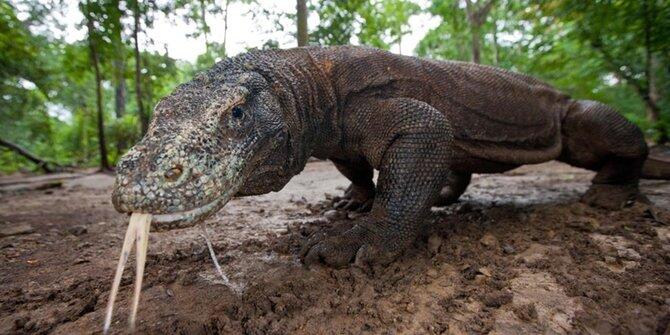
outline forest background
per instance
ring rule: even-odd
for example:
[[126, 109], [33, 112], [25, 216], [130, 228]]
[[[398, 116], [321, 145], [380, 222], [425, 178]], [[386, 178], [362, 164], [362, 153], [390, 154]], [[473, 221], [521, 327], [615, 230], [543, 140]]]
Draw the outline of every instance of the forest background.
[[670, 130], [670, 1], [662, 0], [354, 0], [176, 0], [127, 0], [79, 1], [51, 0], [15, 1], [0, 0], [0, 173], [27, 172], [47, 172], [75, 167], [96, 167], [109, 171], [118, 159], [146, 130], [154, 104], [179, 84], [224, 58], [255, 48], [284, 48], [306, 45], [368, 45], [407, 55], [467, 61], [497, 66], [539, 77], [576, 98], [598, 100], [613, 106], [626, 117], [641, 127], [650, 142], [668, 143]]

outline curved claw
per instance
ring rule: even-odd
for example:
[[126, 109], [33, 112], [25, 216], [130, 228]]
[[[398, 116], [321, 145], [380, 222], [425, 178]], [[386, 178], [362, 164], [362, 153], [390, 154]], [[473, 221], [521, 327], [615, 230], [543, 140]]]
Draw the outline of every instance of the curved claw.
[[350, 230], [342, 235], [325, 238], [305, 249], [309, 249], [304, 253], [303, 262], [308, 267], [318, 264], [324, 264], [332, 267], [339, 268], [345, 267], [349, 264], [354, 261], [356, 255], [363, 242], [358, 238], [353, 237]]
[[374, 198], [374, 190], [367, 189], [351, 184], [344, 192], [343, 196], [338, 196], [333, 199], [333, 208], [343, 210], [361, 213], [370, 211]]
[[307, 241], [303, 244], [299, 253], [299, 256], [303, 261], [312, 247], [317, 244], [323, 240], [327, 237], [326, 233], [322, 231], [319, 231], [312, 234]]
[[361, 267], [378, 264], [388, 264], [397, 258], [404, 249], [398, 248], [397, 250], [390, 247], [398, 244], [380, 238], [374, 239], [364, 238], [362, 229], [358, 226], [354, 226], [353, 228], [338, 236], [327, 237], [322, 233], [309, 239], [303, 247], [301, 251], [301, 258], [303, 263], [308, 267], [315, 265], [322, 264], [336, 268], [342, 268], [347, 266], [352, 263]]

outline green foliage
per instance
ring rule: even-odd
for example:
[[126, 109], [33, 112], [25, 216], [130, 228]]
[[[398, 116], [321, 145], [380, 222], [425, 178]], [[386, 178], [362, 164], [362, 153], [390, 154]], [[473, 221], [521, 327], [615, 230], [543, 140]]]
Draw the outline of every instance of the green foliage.
[[[95, 84], [87, 41], [67, 43], [48, 35], [36, 35], [31, 32], [29, 23], [42, 24], [38, 17], [46, 12], [40, 7], [36, 13], [27, 13], [30, 20], [20, 21], [17, 17], [17, 9], [7, 2], [1, 1], [0, 8], [0, 97], [4, 107], [0, 110], [0, 130], [2, 138], [20, 145], [40, 157], [69, 165], [86, 166], [96, 166], [99, 160], [95, 110]], [[119, 57], [129, 64], [121, 75], [124, 81], [132, 84], [134, 63], [130, 57], [132, 50], [129, 43], [113, 44], [120, 31], [118, 2], [86, 2], [80, 8], [97, 22], [94, 37], [99, 46], [102, 65], [105, 130], [107, 134], [109, 158], [114, 163], [127, 147], [138, 140], [140, 136], [134, 99], [126, 99], [128, 113], [118, 118], [114, 115], [114, 88], [111, 84], [113, 69], [112, 61]], [[160, 97], [167, 94], [181, 81], [186, 80], [184, 72], [173, 58], [156, 53], [142, 52], [143, 98], [147, 106], [153, 106]], [[19, 156], [0, 147], [0, 172], [11, 172], [21, 168], [34, 170], [35, 166]], [[134, 85], [129, 85], [126, 97], [133, 97]]]
[[[625, 116], [640, 126], [652, 138], [657, 138], [662, 131], [667, 132], [670, 115], [670, 105], [668, 101], [670, 64], [668, 54], [670, 39], [670, 4], [666, 1], [644, 0], [637, 1], [617, 0], [584, 1], [578, 0], [500, 0], [496, 4], [483, 27], [482, 56], [483, 63], [495, 65], [536, 76], [550, 83], [576, 98], [598, 100], [613, 106]], [[453, 59], [467, 61], [471, 59], [469, 27], [464, 1], [454, 0], [433, 0], [428, 10], [443, 20], [438, 26], [427, 33], [415, 50], [418, 55], [441, 59]], [[657, 80], [660, 98], [661, 121], [655, 123], [649, 121], [645, 110], [649, 108], [645, 103], [649, 87], [649, 75], [653, 75]], [[647, 69], [647, 50], [658, 60], [659, 66]], [[647, 32], [650, 36], [649, 40], [645, 39]], [[495, 55], [496, 49], [498, 53], [497, 62]]]
[[[15, 8], [10, 4], [4, 1], [0, 1], [0, 102], [2, 106], [0, 110], [0, 132], [3, 138], [11, 138], [16, 143], [22, 146], [30, 146], [34, 143], [44, 143], [49, 141], [53, 133], [53, 124], [47, 113], [46, 103], [47, 99], [45, 92], [49, 87], [48, 67], [50, 63], [48, 57], [53, 47], [45, 38], [34, 36], [24, 24], [16, 15]], [[18, 161], [0, 147], [0, 170], [13, 170], [24, 161]], [[42, 145], [34, 145], [34, 150], [39, 153], [49, 149]]]
[[459, 7], [459, 1], [434, 1], [429, 8], [429, 12], [434, 15], [442, 18], [442, 22], [437, 27], [430, 30], [417, 46], [416, 51], [418, 55], [426, 57], [442, 59], [460, 60], [465, 61], [471, 59], [471, 55], [469, 46], [470, 42], [466, 13], [463, 9]]
[[420, 12], [420, 7], [415, 3], [404, 0], [386, 0], [370, 1], [354, 0], [350, 1], [332, 0], [318, 2], [310, 7], [319, 15], [321, 23], [310, 35], [311, 40], [316, 44], [327, 45], [335, 45], [350, 44], [355, 38], [360, 44], [373, 46], [384, 49], [389, 49], [391, 45], [400, 44], [403, 36], [411, 32], [408, 22], [410, 17]]
[[[667, 140], [669, 130], [666, 123], [670, 118], [670, 111], [667, 107], [667, 102], [659, 102], [651, 91], [664, 92], [667, 98], [668, 86], [667, 81], [663, 82], [664, 76], [670, 67], [667, 55], [670, 51], [670, 1], [646, 0], [633, 1], [621, 0], [597, 1], [556, 0], [540, 2], [538, 7], [541, 14], [552, 17], [573, 29], [567, 31], [566, 38], [580, 42], [580, 47], [593, 51], [593, 57], [601, 61], [601, 69], [614, 75], [620, 82], [633, 88], [644, 102], [648, 118], [659, 118], [660, 122], [647, 129], [654, 138], [663, 138]], [[652, 88], [652, 82], [656, 82], [656, 77], [661, 79], [660, 87]], [[645, 124], [640, 123], [644, 128]]]
[[195, 71], [198, 72], [203, 70], [209, 68], [226, 57], [226, 53], [225, 48], [222, 44], [216, 42], [212, 42], [204, 53], [198, 56], [195, 65]]

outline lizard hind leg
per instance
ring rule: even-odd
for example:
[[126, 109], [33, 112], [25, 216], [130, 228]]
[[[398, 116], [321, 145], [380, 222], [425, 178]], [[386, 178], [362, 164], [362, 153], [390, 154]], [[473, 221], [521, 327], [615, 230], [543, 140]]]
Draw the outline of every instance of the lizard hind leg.
[[563, 124], [563, 150], [559, 160], [575, 166], [592, 170], [597, 172], [588, 191], [582, 196], [582, 201], [592, 206], [610, 209], [620, 209], [630, 202], [640, 198], [638, 186], [643, 164], [647, 157], [648, 149], [642, 133], [639, 129], [610, 107], [597, 102], [581, 100], [576, 102], [574, 106], [569, 110]]

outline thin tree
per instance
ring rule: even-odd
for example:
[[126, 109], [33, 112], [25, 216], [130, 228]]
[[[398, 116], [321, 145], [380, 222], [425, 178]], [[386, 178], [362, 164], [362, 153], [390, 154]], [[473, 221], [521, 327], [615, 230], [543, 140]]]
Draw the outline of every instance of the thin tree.
[[122, 37], [122, 33], [123, 27], [121, 21], [123, 14], [120, 8], [120, 0], [112, 0], [110, 3], [111, 8], [110, 9], [111, 38], [113, 47], [113, 56], [112, 65], [114, 78], [115, 104], [115, 114], [117, 118], [121, 118], [125, 114], [126, 100], [125, 74], [126, 58], [125, 48]]
[[[656, 71], [657, 59], [652, 46], [652, 28], [653, 24], [656, 20], [656, 11], [654, 7], [654, 1], [643, 0], [644, 32], [645, 64], [645, 68], [644, 72], [648, 82], [648, 86], [646, 94], [643, 93], [643, 99], [645, 100], [647, 112], [647, 118], [651, 121], [657, 123], [660, 118], [660, 111], [659, 102], [660, 96], [657, 85], [656, 76]], [[663, 135], [667, 137], [667, 133]]]
[[481, 63], [481, 28], [486, 21], [487, 16], [494, 4], [496, 0], [488, 0], [482, 5], [476, 4], [471, 0], [466, 0], [466, 9], [468, 21], [470, 25], [471, 37], [472, 58], [472, 62], [477, 63]]
[[297, 0], [296, 8], [297, 12], [297, 38], [298, 46], [306, 46], [308, 43], [307, 18], [307, 11], [306, 0]]
[[90, 2], [87, 2], [84, 11], [86, 19], [86, 23], [88, 32], [88, 40], [90, 55], [95, 75], [96, 93], [97, 125], [100, 162], [100, 169], [104, 171], [107, 170], [111, 170], [108, 160], [104, 130], [104, 116], [103, 112], [101, 74], [100, 70], [99, 53], [97, 43], [97, 37], [95, 31], [94, 22], [92, 16]]
[[228, 16], [230, 0], [226, 0], [225, 2], [224, 13], [224, 23], [223, 36], [222, 47], [225, 55], [227, 55], [228, 54], [226, 48], [227, 37], [228, 25]]
[[199, 0], [200, 10], [201, 29], [204, 37], [205, 41], [206, 50], [209, 50], [210, 43], [209, 40], [209, 34], [210, 28], [207, 22], [206, 16], [207, 8], [207, 1], [205, 0]]
[[141, 126], [141, 132], [143, 136], [148, 128], [148, 117], [144, 110], [142, 96], [142, 77], [141, 70], [142, 62], [139, 47], [138, 35], [141, 28], [140, 23], [140, 16], [141, 16], [139, 0], [135, 0], [133, 3], [133, 16], [134, 20], [133, 35], [134, 50], [135, 70], [135, 88], [137, 108]]

